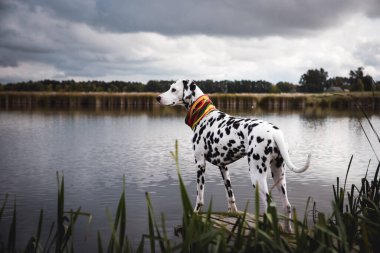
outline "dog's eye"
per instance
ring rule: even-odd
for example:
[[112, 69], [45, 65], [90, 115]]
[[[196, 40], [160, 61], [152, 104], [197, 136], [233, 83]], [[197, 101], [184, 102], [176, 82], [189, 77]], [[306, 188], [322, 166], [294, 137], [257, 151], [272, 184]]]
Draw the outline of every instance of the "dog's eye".
[[174, 92], [177, 90], [174, 88], [172, 88], [171, 91]]

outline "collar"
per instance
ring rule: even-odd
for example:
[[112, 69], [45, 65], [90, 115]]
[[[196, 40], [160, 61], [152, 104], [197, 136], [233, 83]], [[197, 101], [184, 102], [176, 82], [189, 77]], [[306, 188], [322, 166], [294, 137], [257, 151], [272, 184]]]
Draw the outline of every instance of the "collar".
[[193, 129], [195, 128], [200, 121], [202, 119], [212, 111], [216, 110], [216, 108], [213, 104], [209, 97], [207, 95], [203, 95], [197, 99], [191, 106], [188, 111], [187, 115], [185, 119], [185, 123]]

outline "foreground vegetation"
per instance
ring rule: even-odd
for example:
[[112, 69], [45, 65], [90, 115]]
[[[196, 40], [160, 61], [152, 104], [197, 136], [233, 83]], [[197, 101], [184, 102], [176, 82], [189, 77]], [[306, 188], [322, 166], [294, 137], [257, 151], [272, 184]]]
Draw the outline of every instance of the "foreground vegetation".
[[[314, 210], [314, 224], [308, 224], [307, 210], [309, 210], [310, 198], [306, 204], [306, 210], [301, 219], [294, 208], [293, 219], [294, 234], [290, 236], [281, 232], [278, 221], [286, 218], [278, 214], [276, 206], [269, 200], [269, 206], [265, 214], [260, 218], [259, 213], [258, 186], [256, 190], [256, 209], [255, 213], [256, 221], [255, 227], [251, 228], [246, 226], [246, 212], [239, 215], [231, 231], [223, 228], [216, 228], [210, 217], [212, 210], [212, 202], [206, 215], [201, 216], [193, 213], [191, 202], [181, 177], [178, 165], [178, 144], [172, 155], [176, 161], [183, 212], [182, 237], [180, 242], [174, 240], [169, 236], [165, 223], [165, 217], [163, 213], [158, 223], [148, 193], [146, 195], [148, 218], [148, 226], [147, 233], [141, 236], [141, 241], [137, 247], [132, 246], [128, 239], [126, 227], [126, 203], [124, 185], [114, 219], [110, 217], [111, 223], [111, 235], [106, 238], [98, 232], [97, 246], [98, 252], [235, 252], [378, 252], [380, 248], [380, 183], [379, 178], [380, 162], [372, 179], [367, 178], [368, 170], [360, 185], [347, 186], [346, 181], [350, 168], [352, 157], [348, 168], [344, 183], [340, 186], [340, 181], [337, 177], [337, 184], [333, 186], [333, 191], [330, 215]], [[17, 249], [17, 220], [16, 203], [14, 203], [13, 214], [7, 241], [0, 240], [0, 252], [74, 252], [73, 232], [78, 218], [82, 216], [90, 216], [90, 214], [82, 212], [80, 208], [76, 210], [65, 211], [64, 200], [64, 176], [57, 173], [58, 190], [57, 199], [57, 213], [56, 222], [52, 224], [49, 231], [42, 231], [45, 213], [41, 210], [35, 234], [31, 235], [30, 239], [24, 249]], [[0, 207], [0, 223], [8, 200], [7, 195], [4, 202]], [[48, 235], [44, 241], [42, 234]]]

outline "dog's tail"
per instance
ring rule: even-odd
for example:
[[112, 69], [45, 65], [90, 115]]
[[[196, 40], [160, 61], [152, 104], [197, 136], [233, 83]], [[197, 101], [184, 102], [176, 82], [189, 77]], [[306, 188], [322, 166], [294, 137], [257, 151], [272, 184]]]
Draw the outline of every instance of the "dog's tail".
[[299, 168], [297, 167], [291, 162], [288, 151], [282, 132], [280, 130], [276, 130], [274, 134], [274, 140], [276, 143], [280, 151], [280, 153], [285, 162], [285, 163], [290, 170], [297, 173], [301, 173], [305, 171], [309, 168], [311, 158], [311, 154], [308, 155], [306, 163], [303, 167]]

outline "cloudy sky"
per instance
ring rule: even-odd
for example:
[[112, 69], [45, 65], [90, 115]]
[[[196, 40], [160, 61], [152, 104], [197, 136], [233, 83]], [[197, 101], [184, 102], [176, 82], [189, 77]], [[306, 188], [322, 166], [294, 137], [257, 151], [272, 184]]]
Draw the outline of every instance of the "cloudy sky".
[[0, 0], [0, 83], [47, 79], [148, 81], [154, 79], [175, 79], [179, 78], [224, 80], [263, 79], [274, 83], [280, 81], [298, 82], [301, 75], [311, 68], [324, 68], [331, 76], [347, 76], [349, 71], [361, 66], [376, 80], [380, 80], [380, 0], [189, 0], [185, 1], [173, 0], [39, 0]]

